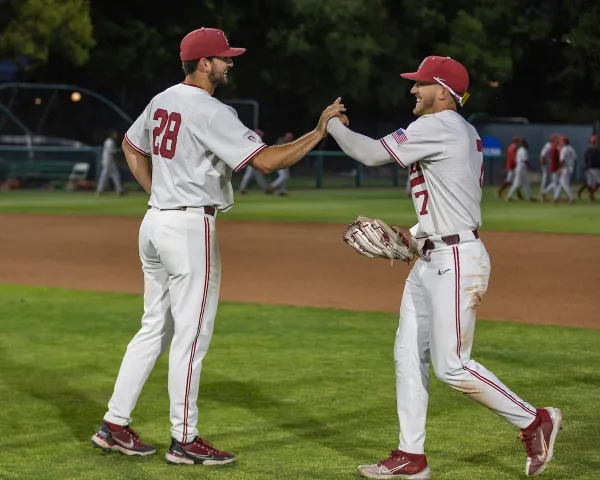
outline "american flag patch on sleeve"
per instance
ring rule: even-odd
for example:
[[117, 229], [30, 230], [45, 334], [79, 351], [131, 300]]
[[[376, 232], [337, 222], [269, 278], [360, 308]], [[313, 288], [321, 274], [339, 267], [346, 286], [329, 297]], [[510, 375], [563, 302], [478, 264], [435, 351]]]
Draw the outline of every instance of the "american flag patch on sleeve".
[[398, 129], [398, 130], [392, 133], [392, 136], [397, 143], [399, 145], [407, 141], [407, 137], [403, 129]]

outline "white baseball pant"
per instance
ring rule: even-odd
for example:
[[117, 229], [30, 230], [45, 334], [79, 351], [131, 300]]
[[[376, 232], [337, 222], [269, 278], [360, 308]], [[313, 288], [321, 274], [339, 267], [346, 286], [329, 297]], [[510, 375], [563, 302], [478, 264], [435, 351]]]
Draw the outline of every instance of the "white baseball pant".
[[118, 192], [123, 192], [121, 181], [120, 173], [116, 164], [112, 161], [102, 165], [102, 168], [97, 187], [97, 192], [99, 193], [103, 191], [107, 180], [108, 180], [109, 176], [113, 182], [115, 190]]
[[559, 186], [559, 173], [557, 172], [551, 172], [550, 175], [550, 181], [544, 189], [542, 189], [542, 194], [546, 194], [552, 192], [554, 195]]
[[277, 177], [275, 181], [271, 185], [272, 188], [277, 190], [281, 193], [286, 192], [286, 183], [290, 176], [289, 168], [285, 168], [277, 171]]
[[394, 351], [398, 414], [400, 426], [399, 449], [408, 453], [423, 454], [426, 434], [426, 421], [429, 385], [429, 361], [433, 363], [434, 372], [438, 379], [490, 409], [521, 430], [530, 425], [536, 419], [536, 409], [507, 388], [496, 376], [470, 357], [474, 335], [476, 316], [476, 309], [487, 290], [491, 266], [489, 256], [481, 240], [476, 240], [471, 232], [462, 232], [460, 244], [449, 246], [437, 239], [430, 262], [416, 261], [406, 281], [400, 311], [400, 321], [396, 336]]
[[146, 380], [156, 361], [170, 343], [168, 386], [170, 406], [171, 431], [173, 438], [181, 442], [191, 442], [198, 434], [197, 424], [198, 416], [197, 400], [202, 363], [211, 341], [218, 302], [221, 273], [220, 254], [215, 228], [215, 218], [196, 208], [183, 211], [162, 211], [152, 208], [146, 213], [139, 232], [139, 249], [145, 281], [144, 298], [144, 311], [141, 328], [128, 345], [104, 419], [119, 426], [131, 423], [131, 415]]
[[586, 183], [589, 187], [593, 188], [599, 185], [600, 185], [600, 169], [592, 168], [593, 169], [588, 169], [586, 172]]
[[507, 198], [512, 198], [513, 194], [521, 187], [523, 187], [525, 191], [527, 198], [531, 198], [532, 196], [527, 168], [524, 164], [515, 168], [515, 176], [511, 187], [507, 196]]
[[564, 190], [570, 200], [574, 200], [574, 196], [572, 192], [570, 184], [572, 171], [573, 170], [567, 167], [563, 167], [560, 172], [559, 178], [559, 182], [555, 190], [554, 197], [555, 200], [559, 199], [561, 194], [561, 190]]
[[540, 191], [544, 192], [544, 190], [548, 184], [549, 174], [549, 168], [547, 164], [543, 164], [542, 166], [541, 164], [541, 174]]
[[247, 166], [246, 168], [240, 184], [240, 190], [246, 190], [249, 183], [253, 176], [254, 178], [261, 189], [266, 190], [267, 188], [267, 183], [263, 174], [251, 166]]

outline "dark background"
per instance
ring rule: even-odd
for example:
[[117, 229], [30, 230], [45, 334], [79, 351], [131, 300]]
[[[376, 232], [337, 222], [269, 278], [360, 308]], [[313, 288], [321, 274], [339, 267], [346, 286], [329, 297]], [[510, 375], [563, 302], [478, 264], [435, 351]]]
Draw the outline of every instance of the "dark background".
[[[412, 117], [411, 83], [398, 77], [400, 72], [416, 70], [425, 55], [448, 55], [464, 63], [471, 75], [471, 97], [461, 112], [467, 117], [477, 113], [492, 117], [525, 117], [534, 123], [590, 123], [600, 119], [600, 2], [589, 0], [574, 1], [408, 0], [215, 0], [152, 2], [139, 0], [24, 0], [20, 1], [0, 0], [0, 59], [17, 67], [1, 80], [74, 84], [100, 92], [135, 119], [154, 94], [183, 79], [179, 58], [179, 43], [186, 33], [201, 26], [223, 28], [232, 46], [247, 47], [247, 53], [235, 59], [235, 67], [230, 74], [230, 85], [218, 89], [215, 95], [222, 99], [252, 99], [260, 102], [260, 125], [269, 143], [288, 130], [301, 134], [314, 126], [322, 109], [340, 95], [344, 99], [354, 129], [375, 135], [382, 122], [404, 126]], [[114, 126], [122, 132], [129, 126], [103, 105], [85, 95], [78, 103], [70, 102], [70, 91], [57, 94], [39, 134], [63, 136], [95, 145], [103, 140], [106, 128]], [[34, 130], [52, 91], [15, 92], [0, 90], [0, 98]]]

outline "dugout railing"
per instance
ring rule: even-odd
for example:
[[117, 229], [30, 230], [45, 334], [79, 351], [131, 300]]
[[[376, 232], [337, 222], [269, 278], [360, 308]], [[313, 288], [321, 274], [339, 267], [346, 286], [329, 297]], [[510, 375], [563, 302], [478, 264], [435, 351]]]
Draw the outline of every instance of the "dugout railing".
[[[44, 146], [0, 145], [0, 182], [16, 178], [22, 180], [23, 187], [34, 187], [50, 183], [56, 188], [60, 188], [65, 184], [74, 165], [81, 162], [89, 164], [88, 180], [95, 182], [101, 173], [102, 146], [67, 147], [61, 146]], [[290, 179], [288, 183], [290, 188], [339, 188], [362, 187], [393, 187], [406, 188], [407, 171], [394, 162], [378, 167], [367, 167], [345, 155], [342, 151], [322, 150], [314, 150], [290, 169]], [[491, 159], [485, 158], [485, 167], [484, 184], [489, 185], [500, 184], [504, 175], [502, 159]], [[129, 171], [121, 153], [117, 162], [124, 182], [133, 182], [135, 188], [135, 180]], [[240, 184], [244, 171], [234, 173], [232, 181], [236, 189]], [[274, 173], [266, 179], [271, 182], [278, 175]], [[257, 188], [255, 181], [251, 188]]]

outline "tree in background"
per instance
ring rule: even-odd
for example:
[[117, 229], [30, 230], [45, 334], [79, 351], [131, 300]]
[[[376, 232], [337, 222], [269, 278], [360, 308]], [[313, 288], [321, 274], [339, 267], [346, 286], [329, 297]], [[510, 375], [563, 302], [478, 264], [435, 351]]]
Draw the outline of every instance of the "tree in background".
[[303, 130], [314, 123], [314, 116], [337, 96], [342, 96], [354, 120], [404, 122], [411, 119], [412, 98], [409, 83], [398, 76], [403, 71], [414, 71], [427, 54], [447, 55], [462, 61], [470, 71], [472, 96], [462, 113], [481, 111], [499, 115], [525, 116], [535, 120], [570, 120], [589, 121], [600, 118], [600, 5], [594, 0], [504, 0], [283, 0], [199, 0], [195, 2], [171, 1], [170, 8], [150, 9], [146, 0], [101, 0], [90, 5], [86, 0], [25, 0], [0, 3], [0, 39], [0, 47], [5, 54], [27, 54], [41, 63], [51, 60], [51, 64], [37, 69], [33, 77], [45, 81], [67, 81], [96, 89], [116, 100], [135, 117], [151, 96], [183, 78], [178, 57], [179, 44], [184, 34], [203, 25], [224, 29], [233, 45], [248, 47], [247, 54], [236, 59], [229, 86], [216, 90], [219, 98], [253, 98], [261, 104], [261, 122], [270, 122], [274, 129]]
[[84, 65], [89, 58], [90, 49], [95, 45], [88, 0], [14, 0], [0, 3], [0, 54], [5, 57], [16, 58], [24, 56], [33, 64], [43, 64], [47, 62], [51, 52], [59, 53], [65, 60], [76, 65]]

